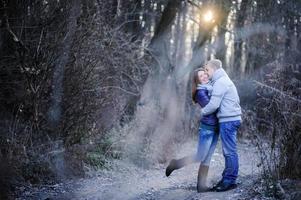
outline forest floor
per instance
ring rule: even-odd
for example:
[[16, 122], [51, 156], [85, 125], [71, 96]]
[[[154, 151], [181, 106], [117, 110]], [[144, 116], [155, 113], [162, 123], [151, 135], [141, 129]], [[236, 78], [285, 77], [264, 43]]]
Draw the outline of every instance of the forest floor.
[[[238, 150], [240, 162], [240, 169], [237, 188], [226, 192], [216, 192], [196, 193], [196, 184], [198, 164], [193, 164], [185, 167], [179, 170], [174, 171], [170, 177], [165, 177], [165, 165], [158, 165], [148, 169], [144, 169], [125, 161], [117, 160], [112, 163], [112, 167], [108, 170], [103, 170], [88, 178], [70, 181], [54, 185], [41, 186], [28, 190], [24, 190], [22, 195], [18, 199], [83, 199], [92, 200], [96, 199], [105, 200], [114, 199], [119, 200], [160, 200], [192, 200], [213, 199], [218, 200], [233, 199], [268, 199], [262, 197], [257, 189], [261, 184], [259, 176], [260, 171], [257, 166], [259, 163], [259, 158], [257, 153], [255, 147], [251, 145], [249, 141], [240, 141], [238, 145]], [[208, 184], [209, 186], [219, 181], [224, 165], [224, 159], [222, 153], [220, 141], [211, 162], [211, 167], [209, 173]], [[176, 156], [178, 158], [190, 154], [195, 151], [196, 143], [191, 141], [184, 144], [179, 147], [180, 151]]]

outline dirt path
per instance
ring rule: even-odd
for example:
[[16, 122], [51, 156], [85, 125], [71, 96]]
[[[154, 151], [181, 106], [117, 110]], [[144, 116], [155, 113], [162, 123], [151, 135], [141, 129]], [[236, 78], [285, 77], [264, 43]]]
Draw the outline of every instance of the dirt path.
[[[35, 195], [31, 193], [31, 199], [83, 199], [92, 200], [96, 199], [105, 200], [114, 199], [119, 200], [156, 200], [160, 199], [165, 200], [190, 200], [213, 199], [217, 200], [232, 199], [245, 199], [247, 190], [254, 184], [258, 174], [258, 167], [257, 169], [258, 159], [254, 147], [246, 143], [240, 142], [238, 147], [240, 162], [239, 187], [230, 191], [219, 193], [215, 192], [199, 193], [196, 192], [196, 181], [198, 164], [191, 165], [176, 171], [169, 177], [165, 177], [165, 166], [159, 165], [151, 169], [141, 169], [134, 165], [120, 161], [116, 161], [113, 169], [100, 172], [92, 178], [88, 179], [83, 179], [53, 186], [49, 186], [37, 189]], [[212, 159], [208, 182], [211, 185], [219, 180], [224, 166], [224, 161], [221, 150], [220, 142]], [[176, 157], [187, 155], [194, 151], [196, 145], [193, 141], [181, 146], [181, 151]]]

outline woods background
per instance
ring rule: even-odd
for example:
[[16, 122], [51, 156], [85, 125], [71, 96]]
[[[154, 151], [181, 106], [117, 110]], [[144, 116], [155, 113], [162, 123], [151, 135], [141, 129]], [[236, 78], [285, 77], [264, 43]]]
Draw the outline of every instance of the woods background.
[[[16, 186], [27, 183], [35, 184], [52, 183], [63, 179], [86, 176], [87, 171], [102, 168], [111, 159], [127, 159], [142, 167], [149, 167], [154, 163], [165, 163], [171, 158], [175, 149], [175, 143], [181, 143], [197, 134], [199, 108], [193, 104], [190, 95], [191, 70], [201, 66], [207, 60], [214, 57], [222, 60], [224, 68], [237, 85], [243, 108], [244, 123], [239, 133], [239, 137], [252, 139], [261, 153], [263, 170], [267, 180], [274, 182], [280, 179], [291, 178], [301, 178], [301, 117], [300, 113], [301, 77], [301, 1], [268, 0], [264, 1], [252, 0], [130, 0], [126, 1], [120, 0], [103, 1], [99, 0], [74, 0], [70, 1], [56, 0], [1, 0], [0, 7], [0, 151], [0, 181], [3, 198], [13, 193]], [[215, 19], [205, 21], [202, 16], [210, 9]]]

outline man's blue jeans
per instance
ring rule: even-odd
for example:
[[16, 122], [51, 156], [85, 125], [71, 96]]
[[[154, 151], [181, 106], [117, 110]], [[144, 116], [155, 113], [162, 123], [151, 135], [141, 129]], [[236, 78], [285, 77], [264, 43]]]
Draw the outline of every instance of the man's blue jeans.
[[225, 168], [222, 175], [223, 177], [223, 182], [232, 183], [236, 183], [237, 175], [238, 177], [239, 164], [237, 150], [237, 131], [240, 126], [241, 122], [239, 121], [231, 121], [229, 122], [221, 122], [220, 125], [220, 133], [222, 145], [223, 154], [225, 159]]
[[196, 161], [194, 162], [199, 162], [203, 165], [209, 166], [210, 164], [211, 158], [213, 154], [217, 144], [218, 140], [218, 131], [209, 130], [201, 127], [200, 125], [199, 132], [199, 136], [197, 152], [194, 159]]

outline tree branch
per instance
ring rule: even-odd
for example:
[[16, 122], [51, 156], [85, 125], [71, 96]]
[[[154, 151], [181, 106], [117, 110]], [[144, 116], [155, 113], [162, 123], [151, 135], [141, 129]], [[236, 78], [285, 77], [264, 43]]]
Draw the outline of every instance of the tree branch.
[[254, 80], [255, 83], [260, 86], [263, 87], [267, 88], [273, 91], [274, 92], [275, 92], [281, 95], [289, 98], [290, 99], [299, 103], [301, 103], [301, 100], [295, 98], [288, 94], [287, 94], [284, 92], [280, 90], [265, 84], [258, 81], [256, 81]]
[[[17, 36], [12, 30], [10, 26], [7, 13], [6, 9], [4, 11], [4, 15], [6, 27], [7, 30], [12, 37], [13, 40], [17, 43], [24, 49], [27, 51], [29, 51], [29, 50], [24, 44]], [[6, 8], [6, 5], [5, 1], [3, 0], [2, 1], [3, 7]]]

